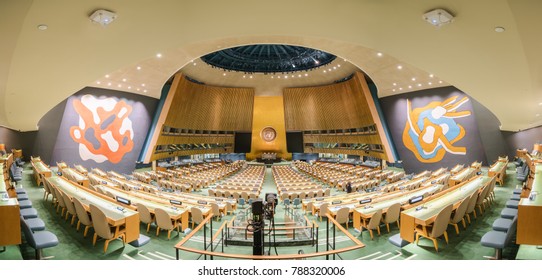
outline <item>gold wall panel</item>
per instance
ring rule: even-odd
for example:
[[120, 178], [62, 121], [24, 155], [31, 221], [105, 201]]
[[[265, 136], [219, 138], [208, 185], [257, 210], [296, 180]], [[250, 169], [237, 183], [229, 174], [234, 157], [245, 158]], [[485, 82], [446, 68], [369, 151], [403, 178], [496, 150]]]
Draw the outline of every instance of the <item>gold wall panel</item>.
[[[260, 157], [263, 152], [273, 152], [277, 153], [277, 156], [285, 159], [291, 159], [291, 153], [287, 153], [286, 138], [283, 97], [281, 96], [257, 96], [254, 100], [254, 104], [251, 151], [247, 156], [247, 160], [251, 160]], [[269, 126], [272, 127], [276, 130], [276, 137], [273, 141], [267, 142], [261, 138], [260, 133], [264, 128]]]

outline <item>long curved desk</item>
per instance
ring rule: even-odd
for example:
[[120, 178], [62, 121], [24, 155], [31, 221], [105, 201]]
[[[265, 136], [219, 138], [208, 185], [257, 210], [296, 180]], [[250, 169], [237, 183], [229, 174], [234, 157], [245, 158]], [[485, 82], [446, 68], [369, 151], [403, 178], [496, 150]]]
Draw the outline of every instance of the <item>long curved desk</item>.
[[110, 198], [106, 197], [82, 187], [62, 177], [54, 176], [54, 177], [45, 178], [50, 184], [67, 194], [70, 198], [75, 197], [79, 199], [88, 212], [89, 206], [91, 203], [101, 209], [105, 214], [110, 225], [115, 226], [124, 225], [126, 232], [126, 243], [139, 239], [140, 227], [139, 213], [121, 204], [114, 201]]
[[400, 235], [402, 239], [410, 242], [414, 242], [414, 234], [416, 225], [421, 225], [425, 226], [431, 224], [434, 220], [437, 214], [446, 206], [452, 204], [454, 205], [454, 209], [458, 207], [460, 201], [461, 201], [475, 192], [479, 192], [484, 186], [495, 182], [495, 177], [482, 176], [478, 176], [467, 181], [450, 188], [430, 198], [426, 201], [421, 202], [423, 208], [418, 211], [418, 207], [413, 207], [407, 210], [401, 211], [400, 224]]

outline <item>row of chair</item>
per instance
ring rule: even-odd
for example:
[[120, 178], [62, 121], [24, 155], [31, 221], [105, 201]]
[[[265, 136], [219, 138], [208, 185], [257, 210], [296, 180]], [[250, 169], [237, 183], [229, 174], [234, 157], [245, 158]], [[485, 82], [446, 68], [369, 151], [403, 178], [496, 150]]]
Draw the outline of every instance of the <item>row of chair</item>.
[[501, 212], [501, 217], [495, 220], [492, 225], [492, 230], [483, 235], [481, 239], [481, 244], [486, 247], [495, 248], [495, 255], [493, 258], [498, 260], [502, 259], [502, 253], [503, 249], [509, 246], [516, 232], [517, 227], [518, 207], [520, 199], [520, 195], [522, 190], [521, 188], [517, 188], [513, 191], [512, 195], [505, 205]]
[[24, 234], [27, 244], [35, 250], [35, 256], [36, 260], [40, 260], [42, 257], [42, 250], [46, 248], [50, 248], [59, 244], [57, 236], [53, 233], [45, 230], [45, 224], [43, 220], [39, 218], [37, 210], [31, 206], [32, 204], [25, 189], [21, 186], [15, 188], [20, 208], [20, 221], [22, 233]]

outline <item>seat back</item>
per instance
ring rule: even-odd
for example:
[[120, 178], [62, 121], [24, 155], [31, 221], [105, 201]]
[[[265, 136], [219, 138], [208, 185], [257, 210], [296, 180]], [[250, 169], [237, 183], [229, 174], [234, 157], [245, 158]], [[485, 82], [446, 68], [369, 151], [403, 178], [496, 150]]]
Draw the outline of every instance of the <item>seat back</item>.
[[455, 212], [451, 218], [450, 222], [454, 224], [455, 224], [461, 221], [465, 215], [466, 212], [469, 205], [470, 196], [463, 199], [463, 200], [455, 211]]
[[330, 196], [330, 193], [331, 191], [328, 187], [324, 192], [324, 196]]
[[517, 227], [517, 214], [512, 221], [512, 223], [508, 231], [507, 232], [505, 242], [505, 246], [506, 246], [511, 242], [512, 238], [514, 235], [516, 231]]
[[450, 220], [452, 209], [453, 211], [453, 207], [452, 203], [441, 210], [437, 215], [433, 224], [432, 230], [431, 231], [430, 236], [435, 238], [440, 236], [443, 234], [447, 227]]
[[140, 221], [146, 224], [152, 223], [153, 219], [152, 220], [152, 216], [149, 210], [144, 204], [140, 203], [138, 203], [137, 206], [137, 210], [139, 213]]
[[218, 205], [219, 204], [214, 203], [210, 203], [212, 212], [214, 216], [219, 217], [220, 217], [220, 209]]
[[322, 217], [325, 217], [328, 212], [329, 203], [324, 203], [320, 205], [319, 215]]
[[301, 199], [299, 198], [295, 198], [293, 201], [293, 205], [295, 206], [300, 205]]
[[106, 217], [102, 210], [96, 206], [92, 204], [89, 205], [92, 220], [95, 231], [96, 234], [101, 237], [105, 239], [109, 239], [113, 238], [114, 234], [111, 230], [110, 225], [109, 225]]
[[473, 212], [476, 206], [477, 198], [478, 198], [478, 194], [479, 193], [475, 192], [469, 197], [468, 198], [469, 202], [467, 207], [466, 212], [467, 213], [469, 214]]
[[338, 223], [341, 224], [347, 223], [349, 219], [349, 209], [348, 207], [344, 207], [342, 208], [341, 208], [337, 211], [336, 218], [335, 218]]
[[55, 191], [57, 196], [58, 204], [61, 206], [59, 207], [65, 208], [66, 206], [65, 202], [63, 198], [63, 192], [60, 190], [56, 188], [55, 187]]
[[396, 203], [389, 207], [388, 208], [386, 214], [384, 218], [384, 222], [389, 224], [390, 223], [396, 222], [399, 218], [400, 215], [401, 205], [400, 203]]
[[240, 206], [244, 206], [245, 204], [245, 199], [241, 197], [238, 199], [238, 205]]
[[85, 209], [83, 205], [77, 198], [73, 197], [73, 201], [74, 207], [76, 211], [77, 216], [79, 220], [83, 225], [88, 226], [92, 225], [92, 222], [88, 213]]
[[[489, 184], [485, 186], [479, 194], [476, 203], [476, 205], [482, 204], [484, 199], [485, 199], [490, 187], [490, 184]], [[495, 178], [494, 176], [493, 178]]]
[[66, 193], [61, 192], [63, 200], [65, 204], [66, 208], [68, 212], [69, 213], [73, 215], [77, 215], [75, 207], [72, 200], [70, 199]]
[[306, 211], [312, 211], [313, 206], [313, 202], [311, 201], [307, 203], [306, 206]]
[[382, 209], [379, 209], [373, 214], [370, 220], [367, 225], [367, 228], [372, 230], [377, 228], [379, 225], [382, 218]]
[[200, 224], [203, 220], [203, 214], [201, 209], [197, 207], [192, 207], [190, 211], [191, 211], [192, 221], [195, 223]]
[[159, 228], [163, 229], [170, 230], [174, 228], [174, 225], [168, 213], [164, 210], [160, 208], [156, 208], [155, 211], [156, 223]]
[[25, 236], [25, 240], [27, 241], [28, 245], [35, 249], [36, 248], [36, 244], [33, 233], [27, 223], [21, 215], [20, 218], [20, 222], [22, 231]]

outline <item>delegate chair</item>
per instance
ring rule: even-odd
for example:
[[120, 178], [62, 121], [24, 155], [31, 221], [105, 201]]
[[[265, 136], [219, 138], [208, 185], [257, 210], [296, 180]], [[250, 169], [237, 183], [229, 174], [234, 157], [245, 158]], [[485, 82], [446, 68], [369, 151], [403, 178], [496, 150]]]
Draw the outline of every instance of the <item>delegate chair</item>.
[[322, 203], [320, 206], [319, 214], [320, 218], [320, 221], [322, 221], [322, 217], [326, 216], [326, 215], [328, 212], [329, 203]]
[[93, 238], [93, 246], [95, 246], [98, 236], [105, 239], [104, 249], [104, 253], [106, 253], [109, 243], [109, 242], [118, 238], [122, 238], [123, 246], [126, 242], [125, 237], [125, 230], [118, 226], [111, 228], [107, 220], [106, 216], [101, 209], [90, 203], [90, 211], [93, 224], [95, 232]]
[[398, 228], [400, 228], [399, 219], [400, 215], [401, 205], [400, 203], [396, 203], [389, 207], [386, 212], [383, 216], [382, 221], [386, 226], [389, 234], [390, 230], [389, 224], [392, 223], [396, 222], [398, 226]]
[[305, 214], [307, 214], [307, 213], [312, 211], [313, 206], [313, 202], [312, 201], [308, 202], [305, 206]]
[[63, 197], [63, 192], [60, 190], [55, 188], [55, 191], [58, 203], [57, 210], [57, 212], [58, 214], [58, 210], [61, 209], [61, 217], [63, 218], [66, 210], [66, 206]]
[[446, 229], [450, 220], [452, 209], [453, 211], [453, 205], [451, 204], [441, 210], [437, 215], [432, 225], [428, 226], [418, 227], [417, 226], [415, 231], [416, 235], [416, 244], [419, 244], [419, 236], [425, 237], [432, 240], [435, 248], [438, 253], [438, 242], [437, 238], [444, 235], [446, 243], [448, 244], [448, 237]]
[[171, 231], [175, 229], [176, 229], [178, 234], [176, 235], [179, 235], [179, 231], [181, 225], [178, 220], [172, 220], [168, 213], [164, 210], [156, 207], [155, 212], [155, 218], [157, 226], [157, 228], [156, 235], [159, 236], [160, 230], [163, 229], [168, 231], [168, 241], [171, 237]]
[[155, 217], [152, 215], [147, 207], [141, 203], [138, 203], [137, 206], [137, 211], [139, 212], [140, 222], [147, 224], [147, 233], [149, 232], [151, 224], [154, 222], [155, 222]]
[[47, 201], [48, 200], [48, 196], [53, 194], [52, 193], [52, 192], [50, 188], [49, 182], [46, 180], [45, 180], [43, 185], [44, 189], [44, 198], [43, 196], [44, 201]]
[[230, 202], [225, 202], [226, 206], [225, 209], [225, 213], [226, 215], [230, 215], [233, 214], [233, 207]]
[[241, 197], [238, 199], [238, 205], [242, 208], [244, 209], [245, 207], [245, 199]]
[[211, 209], [213, 216], [215, 216], [217, 221], [221, 218], [221, 215], [219, 205], [215, 203], [210, 203]]
[[195, 224], [199, 224], [203, 222], [204, 218], [203, 219], [203, 214], [201, 209], [196, 207], [192, 207], [190, 211], [191, 211], [192, 224], [192, 228], [194, 228]]
[[498, 260], [502, 259], [502, 250], [510, 244], [514, 235], [515, 235], [517, 228], [517, 216], [512, 221], [510, 227], [505, 231], [497, 231], [495, 230], [488, 232], [482, 236], [481, 240], [481, 244], [486, 247], [495, 248], [495, 255], [494, 259], [498, 259]]
[[457, 235], [459, 235], [459, 228], [458, 223], [461, 222], [463, 226], [464, 229], [466, 229], [466, 225], [465, 220], [466, 211], [470, 201], [470, 197], [466, 197], [468, 198], [463, 199], [459, 206], [458, 207], [453, 213], [451, 218], [449, 224], [454, 226]]
[[346, 224], [346, 228], [348, 229], [349, 217], [349, 208], [347, 207], [342, 207], [344, 208], [340, 208], [337, 212], [335, 219], [339, 224]]
[[475, 207], [476, 209], [476, 204], [479, 194], [476, 192], [474, 192], [469, 198], [469, 202], [466, 210], [465, 215], [467, 218], [468, 223], [470, 224], [471, 222], [470, 214], [473, 214], [474, 218], [477, 218], [476, 212]]
[[377, 230], [378, 235], [380, 235], [380, 222], [382, 218], [382, 208], [374, 213], [367, 224], [362, 227], [364, 227], [369, 231], [371, 239], [373, 239], [373, 230]]
[[84, 236], [85, 238], [87, 234], [89, 229], [89, 228], [93, 227], [93, 226], [91, 218], [88, 213], [85, 209], [83, 205], [78, 199], [74, 197], [73, 200], [74, 206], [77, 214], [78, 222], [76, 228], [77, 232], [79, 229], [81, 224], [85, 225]]
[[293, 206], [294, 208], [298, 208], [298, 207], [301, 203], [301, 199], [299, 198], [295, 198], [293, 201]]
[[[67, 210], [65, 219], [68, 220], [70, 213], [72, 216], [72, 217], [70, 225], [73, 225], [77, 216], [77, 214], [73, 201], [69, 198], [67, 194], [62, 192], [62, 197], [63, 199]], [[45, 187], [45, 182], [44, 185]]]

